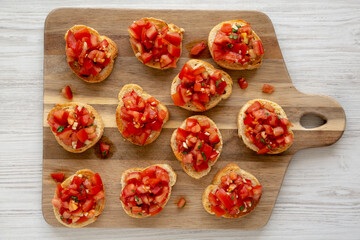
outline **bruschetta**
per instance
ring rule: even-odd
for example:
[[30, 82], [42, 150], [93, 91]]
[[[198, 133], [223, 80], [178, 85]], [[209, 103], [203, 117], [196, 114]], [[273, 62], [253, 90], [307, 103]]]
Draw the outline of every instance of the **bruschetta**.
[[171, 86], [171, 93], [174, 104], [188, 110], [196, 112], [202, 112], [210, 109], [214, 107], [223, 99], [229, 98], [231, 94], [233, 81], [229, 74], [223, 71], [216, 69], [210, 64], [201, 60], [191, 59], [183, 66], [181, 71], [174, 79]]
[[66, 150], [73, 153], [80, 153], [85, 151], [95, 145], [102, 136], [104, 129], [104, 125], [101, 117], [92, 106], [86, 104], [75, 102], [70, 102], [72, 103], [58, 104], [48, 113], [47, 120], [53, 134], [58, 143]]
[[114, 41], [105, 36], [100, 36], [96, 30], [90, 27], [83, 25], [75, 25], [68, 30], [65, 35], [66, 44], [65, 51], [66, 49], [67, 62], [72, 71], [80, 78], [87, 82], [94, 83], [100, 82], [106, 79], [111, 73], [114, 65], [114, 61], [118, 53], [118, 48]]
[[215, 164], [219, 157], [223, 146], [223, 142], [221, 134], [215, 123], [208, 117], [200, 115], [195, 115], [186, 119], [181, 125], [181, 126], [174, 131], [171, 138], [171, 147], [177, 159], [181, 162], [181, 166], [188, 175], [196, 179], [198, 179], [206, 175], [210, 172], [212, 166]]
[[60, 184], [57, 185], [52, 203], [55, 216], [60, 223], [71, 228], [78, 228], [83, 227], [91, 223], [95, 222], [98, 217], [103, 211], [105, 204], [105, 190], [100, 175], [88, 169], [83, 169], [78, 171], [73, 175]]
[[264, 51], [263, 45], [261, 39], [252, 29], [250, 24], [243, 20], [237, 19], [239, 20], [233, 20], [220, 23], [213, 28], [209, 33], [208, 42], [210, 52], [213, 58], [218, 65], [224, 68], [234, 70], [250, 70], [259, 68], [262, 62]]
[[292, 144], [294, 135], [291, 129], [292, 125], [288, 119], [283, 109], [277, 103], [263, 99], [253, 99], [246, 103], [241, 109], [237, 117], [238, 133], [239, 137], [242, 138], [246, 146], [259, 154], [267, 153], [268, 154], [277, 154], [282, 152], [289, 148]]
[[172, 187], [176, 181], [177, 175], [169, 165], [165, 164], [157, 164], [144, 168], [135, 168], [129, 169], [122, 173], [121, 178], [121, 182], [122, 188], [120, 198], [124, 210], [130, 217], [139, 218], [153, 216], [161, 212], [170, 198]]
[[167, 24], [164, 20], [153, 18], [143, 18], [133, 22], [128, 29], [130, 37], [130, 43], [135, 55], [139, 61], [150, 67], [158, 69], [162, 69], [175, 68], [178, 60], [180, 58], [182, 50], [182, 42], [184, 29], [180, 28], [173, 24]]
[[169, 112], [166, 106], [144, 91], [139, 85], [133, 84], [126, 84], [118, 94], [119, 104], [116, 110], [116, 121], [118, 129], [125, 139], [137, 145], [143, 146], [152, 143], [159, 136], [163, 126], [169, 120]]
[[247, 215], [252, 212], [259, 202], [262, 194], [262, 187], [256, 177], [249, 173], [243, 170], [238, 165], [231, 163], [224, 168], [218, 171], [213, 180], [212, 185], [209, 185], [205, 190], [202, 196], [202, 203], [205, 210], [210, 214], [214, 214], [218, 217], [231, 218], [239, 218]]

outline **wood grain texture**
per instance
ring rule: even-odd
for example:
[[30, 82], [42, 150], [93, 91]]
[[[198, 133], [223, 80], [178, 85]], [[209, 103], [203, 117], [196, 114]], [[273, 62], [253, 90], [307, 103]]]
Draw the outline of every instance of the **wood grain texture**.
[[[356, 145], [360, 140], [360, 115], [359, 107], [360, 71], [359, 67], [360, 55], [360, 4], [359, 0], [330, 1], [314, 0], [292, 1], [278, 0], [268, 1], [264, 0], [240, 2], [236, 0], [221, 1], [215, 0], [196, 1], [178, 0], [150, 0], [145, 2], [137, 0], [80, 1], [79, 0], [43, 1], [3, 0], [1, 4], [0, 25], [2, 30], [0, 63], [1, 67], [0, 76], [0, 123], [2, 127], [0, 131], [0, 239], [100, 239], [207, 239], [240, 239], [293, 239], [358, 239], [360, 216], [359, 160], [360, 150]], [[42, 190], [43, 112], [43, 47], [44, 21], [49, 12], [55, 8], [65, 6], [80, 7], [165, 9], [254, 10], [265, 12], [272, 19], [289, 74], [296, 88], [305, 93], [329, 95], [333, 97], [344, 107], [347, 118], [346, 130], [338, 142], [328, 147], [307, 149], [297, 152], [293, 157], [289, 165], [270, 220], [266, 226], [261, 229], [253, 231], [230, 230], [148, 229], [101, 229], [97, 228], [73, 229], [55, 228], [47, 224], [42, 216], [41, 195]], [[342, 29], [341, 42], [350, 44], [339, 44], [339, 38], [335, 36], [334, 29]]]
[[[44, 58], [44, 135], [43, 170], [43, 213], [46, 221], [51, 225], [61, 226], [53, 216], [51, 201], [55, 187], [49, 173], [60, 171], [68, 175], [80, 168], [88, 168], [101, 174], [107, 191], [107, 202], [103, 213], [94, 224], [88, 227], [147, 228], [219, 229], [254, 229], [262, 227], [268, 222], [283, 180], [288, 165], [293, 155], [300, 149], [330, 145], [339, 139], [345, 128], [345, 117], [343, 109], [334, 99], [324, 96], [303, 94], [295, 89], [288, 75], [271, 21], [264, 13], [252, 11], [205, 11], [159, 10], [103, 9], [57, 9], [50, 13], [45, 21]], [[249, 83], [249, 88], [245, 91], [234, 85], [231, 97], [223, 101], [216, 107], [204, 113], [216, 122], [222, 133], [224, 141], [224, 147], [219, 160], [208, 175], [200, 180], [191, 179], [184, 173], [169, 146], [171, 133], [191, 113], [173, 105], [170, 94], [170, 87], [173, 78], [190, 58], [188, 51], [184, 51], [176, 69], [161, 71], [149, 68], [138, 62], [130, 47], [127, 28], [134, 20], [148, 16], [163, 19], [185, 29], [183, 45], [189, 48], [200, 40], [206, 40], [210, 29], [219, 22], [240, 17], [251, 23], [253, 28], [261, 38], [266, 52], [261, 68], [253, 71], [227, 71], [235, 81], [240, 76], [245, 77]], [[58, 92], [61, 88], [68, 84], [73, 88], [75, 97], [73, 101], [85, 102], [92, 105], [104, 119], [106, 136], [112, 141], [115, 147], [111, 158], [104, 160], [98, 159], [95, 153], [96, 147], [82, 154], [73, 154], [62, 150], [55, 140], [46, 122], [46, 116], [54, 104], [65, 101]], [[248, 149], [237, 136], [236, 118], [242, 105], [252, 98], [264, 98], [274, 101], [283, 107], [294, 127], [295, 140], [293, 146], [288, 151], [275, 156], [259, 155]], [[179, 176], [169, 203], [159, 215], [141, 220], [129, 218], [122, 209], [119, 201], [120, 189], [120, 175], [126, 169], [136, 167], [144, 167], [158, 163], [166, 163], [172, 166]], [[209, 185], [215, 173], [230, 162], [236, 162], [239, 166], [255, 175], [263, 186], [263, 195], [260, 203], [253, 213], [242, 219], [219, 219], [206, 213], [201, 204], [201, 197], [205, 187]], [[153, 143], [144, 147], [136, 146], [124, 140], [116, 128], [115, 113], [118, 91], [127, 83], [139, 84], [142, 88], [165, 104], [170, 112], [170, 119], [158, 139]], [[88, 84], [77, 78], [68, 68], [65, 60], [63, 35], [69, 27], [76, 24], [83, 24], [94, 28], [100, 33], [112, 38], [119, 47], [119, 55], [116, 60], [113, 72], [107, 80], [98, 84]], [[307, 113], [317, 114], [326, 120], [326, 124], [308, 131], [300, 125], [300, 118]], [[271, 83], [276, 89], [273, 94], [265, 94], [260, 91], [263, 83]], [[176, 207], [176, 201], [184, 195], [188, 202], [185, 208], [180, 212]], [[200, 58], [217, 66], [206, 51]], [[201, 22], [206, 16], [213, 16], [208, 21]], [[104, 24], [109, 17], [113, 22]], [[194, 27], [193, 22], [202, 23]], [[88, 18], [89, 15], [98, 17]]]

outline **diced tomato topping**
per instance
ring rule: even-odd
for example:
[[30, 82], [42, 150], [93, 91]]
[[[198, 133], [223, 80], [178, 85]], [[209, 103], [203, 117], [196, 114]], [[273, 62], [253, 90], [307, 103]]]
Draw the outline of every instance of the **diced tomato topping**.
[[[95, 210], [97, 206], [96, 200], [97, 201], [106, 197], [103, 190], [98, 191], [96, 195], [90, 194], [89, 193], [91, 190], [98, 182], [93, 182], [94, 176], [90, 178], [86, 176], [79, 175], [75, 175], [72, 180], [70, 185], [65, 186], [64, 189], [59, 183], [57, 186], [56, 193], [57, 197], [52, 200], [53, 206], [59, 209], [59, 213], [63, 221], [69, 224], [73, 221], [78, 223], [86, 221], [80, 217], [83, 215], [87, 215], [86, 220], [94, 216]], [[101, 180], [100, 176], [96, 173]]]
[[190, 49], [190, 54], [195, 56], [200, 54], [206, 47], [205, 43], [203, 42], [201, 42], [193, 46], [191, 50]]
[[160, 102], [153, 97], [151, 97], [145, 101], [142, 97], [140, 97], [135, 91], [131, 91], [133, 92], [126, 93], [122, 99], [125, 105], [121, 107], [121, 112], [120, 116], [122, 120], [125, 127], [123, 132], [124, 137], [128, 138], [132, 136], [138, 145], [142, 145], [146, 144], [146, 141], [151, 134], [152, 131], [161, 131], [164, 121], [167, 115], [166, 111], [162, 109], [160, 110], [158, 106]]
[[185, 164], [191, 164], [196, 172], [200, 172], [206, 170], [209, 166], [208, 161], [214, 161], [218, 157], [219, 153], [216, 149], [216, 144], [220, 142], [218, 130], [211, 126], [209, 120], [203, 119], [199, 121], [194, 118], [187, 118], [185, 123], [185, 129], [181, 128], [178, 128], [176, 134], [177, 151], [182, 154], [182, 162]]
[[170, 190], [169, 182], [170, 180], [168, 172], [164, 169], [158, 166], [152, 166], [145, 169], [141, 172], [133, 172], [128, 174], [125, 178], [126, 185], [123, 189], [121, 194], [120, 199], [125, 205], [125, 209], [131, 209], [133, 214], [134, 213], [144, 216], [150, 215], [152, 216], [160, 212], [166, 201], [168, 197]]
[[156, 63], [159, 62], [161, 68], [171, 68], [176, 67], [177, 60], [180, 56], [181, 52], [181, 41], [182, 39], [180, 34], [176, 32], [171, 32], [168, 27], [158, 26], [153, 23], [145, 19], [141, 19], [133, 23], [132, 23], [128, 29], [131, 38], [130, 40], [131, 44], [135, 50], [141, 54], [142, 63], [146, 64], [153, 61]]
[[243, 178], [243, 176], [234, 172], [230, 172], [221, 177], [221, 182], [218, 186], [217, 189], [209, 193], [208, 198], [211, 206], [211, 210], [218, 218], [225, 214], [234, 215], [250, 212], [254, 206], [259, 200], [261, 196], [262, 192], [262, 186], [253, 184], [251, 180]]
[[275, 89], [275, 87], [269, 84], [264, 84], [262, 88], [262, 91], [265, 93], [272, 93]]
[[244, 65], [248, 64], [249, 61], [257, 61], [264, 53], [264, 52], [261, 40], [256, 40], [252, 32], [250, 25], [246, 25], [242, 26], [241, 25], [225, 23], [217, 33], [215, 37], [214, 42], [211, 49], [213, 54], [214, 60], [218, 61], [220, 60], [224, 60], [231, 63], [238, 63]]
[[75, 62], [80, 65], [79, 74], [83, 76], [88, 76], [92, 74], [94, 76], [98, 75], [102, 69], [106, 67], [111, 60], [111, 57], [106, 57], [108, 53], [109, 42], [105, 39], [99, 44], [99, 37], [89, 32], [88, 28], [83, 28], [78, 30], [74, 33], [70, 30], [68, 31], [67, 40], [66, 38], [67, 46], [66, 53], [68, 62], [71, 63]]
[[[289, 127], [292, 126], [289, 120], [282, 118], [275, 112], [275, 108], [268, 103], [260, 103], [259, 101], [255, 101], [252, 105], [249, 106], [245, 112], [245, 116], [243, 120], [245, 127], [245, 136], [249, 139], [250, 143], [254, 144], [258, 149], [257, 153], [262, 154], [267, 153], [285, 145], [293, 142], [292, 135], [288, 130]], [[287, 139], [287, 142], [284, 140]]]

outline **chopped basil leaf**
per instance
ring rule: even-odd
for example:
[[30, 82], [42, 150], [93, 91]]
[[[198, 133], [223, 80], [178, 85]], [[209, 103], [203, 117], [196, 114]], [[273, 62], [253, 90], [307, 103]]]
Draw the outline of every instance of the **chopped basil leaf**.
[[229, 38], [232, 39], [236, 40], [238, 37], [237, 35], [230, 35]]
[[227, 44], [228, 47], [231, 48], [234, 46], [231, 44]]
[[266, 146], [270, 149], [271, 149], [273, 148], [269, 145]]
[[132, 190], [132, 192], [135, 192], [135, 190]]
[[262, 138], [260, 138], [260, 141], [264, 143], [266, 143], [264, 139]]
[[247, 116], [249, 114], [246, 110], [245, 112]]
[[264, 113], [268, 116], [269, 116], [269, 113], [268, 112]]
[[137, 196], [136, 197], [135, 195], [135, 199], [138, 203], [139, 199]]
[[184, 151], [183, 154], [188, 154], [188, 152]]
[[75, 113], [74, 112], [74, 117], [77, 118], [77, 114]]
[[142, 213], [138, 213], [138, 215], [142, 216]]
[[233, 28], [232, 31], [233, 33], [237, 33], [238, 29], [237, 28]]
[[239, 210], [242, 211], [244, 208], [244, 206], [240, 206]]
[[232, 196], [231, 199], [234, 200], [234, 196]]
[[105, 157], [107, 153], [107, 150], [106, 150], [102, 152], [103, 156]]
[[63, 131], [64, 129], [64, 127], [63, 126], [59, 126], [57, 129], [57, 133], [58, 131], [59, 133]]
[[202, 143], [201, 141], [200, 144], [198, 147], [198, 149], [201, 149]]
[[280, 116], [277, 116], [279, 120], [281, 119]]
[[79, 202], [78, 198], [75, 196], [73, 196], [69, 197], [75, 200], [75, 202]]
[[204, 86], [204, 82], [203, 83], [202, 81], [201, 86]]
[[247, 117], [243, 117], [244, 121], [246, 118]]
[[60, 216], [61, 221], [63, 219], [65, 218], [62, 216]]
[[213, 145], [216, 145], [220, 142], [214, 142]]
[[241, 28], [241, 26], [239, 25], [235, 25], [239, 28]]
[[201, 153], [203, 157], [204, 161], [206, 161], [206, 157], [204, 152], [201, 152]]
[[219, 81], [216, 81], [216, 87], [218, 87], [218, 86], [221, 82], [221, 80], [217, 80]]

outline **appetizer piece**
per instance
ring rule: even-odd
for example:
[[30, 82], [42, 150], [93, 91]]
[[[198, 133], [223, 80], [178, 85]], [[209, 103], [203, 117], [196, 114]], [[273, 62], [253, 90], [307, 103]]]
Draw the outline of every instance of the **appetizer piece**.
[[153, 216], [161, 212], [170, 198], [172, 187], [176, 181], [176, 174], [170, 166], [166, 164], [155, 164], [144, 169], [142, 168], [134, 168], [126, 170], [121, 176], [122, 189], [120, 199], [125, 212], [131, 217], [138, 218]]
[[71, 89], [69, 85], [65, 86], [62, 90], [62, 92], [63, 96], [69, 100], [72, 100], [73, 96], [72, 90]]
[[202, 196], [202, 203], [205, 210], [210, 214], [214, 214], [218, 217], [231, 218], [239, 218], [247, 215], [252, 212], [259, 202], [262, 194], [262, 187], [257, 179], [251, 174], [239, 168], [239, 166], [233, 163], [230, 163], [224, 168], [218, 171], [213, 180], [212, 185], [209, 185], [205, 190]]
[[48, 113], [47, 120], [49, 125], [58, 143], [66, 150], [73, 153], [80, 153], [85, 151], [96, 144], [102, 136], [104, 129], [104, 125], [101, 117], [92, 106], [81, 103], [71, 102], [73, 103], [58, 104]]
[[291, 146], [293, 142], [293, 133], [290, 128], [292, 125], [288, 119], [283, 109], [277, 103], [264, 99], [255, 99], [246, 103], [240, 110], [237, 121], [239, 138], [242, 138], [246, 146], [260, 154], [266, 153], [271, 154], [275, 154], [283, 152]]
[[91, 223], [95, 222], [98, 217], [103, 211], [105, 204], [105, 190], [100, 175], [88, 169], [84, 169], [76, 172], [75, 174], [68, 178], [62, 183], [57, 185], [54, 197], [52, 203], [56, 219], [62, 224], [71, 228], [78, 228], [83, 227]]
[[119, 104], [116, 110], [116, 121], [118, 129], [125, 139], [133, 143], [140, 146], [152, 143], [159, 136], [163, 126], [169, 118], [169, 112], [166, 106], [150, 95], [145, 92], [139, 85], [133, 84], [126, 84], [118, 94]]
[[252, 70], [260, 67], [264, 53], [262, 42], [258, 35], [253, 31], [249, 23], [239, 19], [230, 21], [223, 22], [217, 25], [211, 30], [208, 38], [208, 42], [211, 55], [217, 64], [224, 68], [234, 70]]
[[181, 163], [182, 167], [187, 174], [193, 178], [198, 179], [206, 175], [210, 172], [212, 166], [215, 164], [219, 157], [221, 152], [223, 143], [221, 133], [213, 121], [208, 117], [200, 115], [196, 115], [188, 118], [183, 122], [179, 128], [174, 131], [171, 138], [171, 147], [176, 157]]
[[98, 32], [93, 28], [82, 25], [75, 25], [69, 29], [65, 35], [66, 47], [65, 47], [68, 65], [77, 76], [87, 82], [94, 83], [103, 81], [111, 74], [113, 67], [115, 58], [117, 57], [118, 51], [116, 43], [106, 36], [100, 36]]
[[130, 37], [130, 43], [135, 55], [139, 61], [150, 67], [158, 69], [162, 69], [175, 68], [182, 51], [182, 42], [184, 29], [180, 28], [173, 24], [168, 24], [163, 20], [152, 18], [143, 18], [132, 23], [128, 29]]
[[200, 54], [206, 47], [206, 45], [202, 40], [201, 42], [195, 45], [191, 48], [190, 53], [191, 55], [196, 56]]
[[201, 60], [191, 59], [183, 66], [181, 71], [174, 79], [171, 86], [171, 93], [174, 104], [188, 110], [196, 112], [202, 112], [210, 109], [216, 106], [222, 99], [226, 99], [230, 97], [232, 90], [232, 78], [226, 72], [216, 69], [210, 64]]

